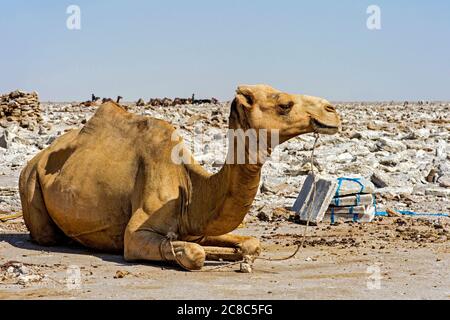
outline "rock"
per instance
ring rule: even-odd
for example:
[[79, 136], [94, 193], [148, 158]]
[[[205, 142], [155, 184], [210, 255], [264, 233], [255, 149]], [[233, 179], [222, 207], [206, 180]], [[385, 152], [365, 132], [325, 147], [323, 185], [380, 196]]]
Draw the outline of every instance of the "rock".
[[372, 121], [367, 124], [367, 129], [375, 131], [382, 131], [383, 127], [382, 123], [381, 123], [378, 121]]
[[392, 187], [382, 188], [375, 190], [375, 194], [379, 194], [383, 196], [390, 196], [392, 197], [405, 195], [409, 195], [413, 194], [414, 189], [411, 185], [411, 187]]
[[450, 189], [446, 188], [433, 187], [431, 188], [427, 188], [425, 191], [425, 195], [429, 196], [444, 197], [450, 197]]
[[442, 140], [439, 140], [439, 141], [436, 148], [436, 157], [439, 159], [444, 159], [444, 161], [447, 157], [447, 155], [446, 148], [447, 150], [447, 145], [446, 141]]
[[450, 188], [450, 175], [445, 175], [443, 176], [438, 179], [438, 184], [439, 182], [440, 187], [446, 188]]
[[291, 186], [290, 185], [286, 183], [276, 184], [272, 184], [267, 181], [264, 181], [261, 186], [259, 190], [263, 193], [267, 193], [278, 194], [280, 193], [289, 191], [293, 191]]
[[342, 153], [337, 156], [335, 160], [338, 163], [346, 163], [350, 162], [354, 160], [354, 156], [352, 154], [348, 153]]
[[386, 213], [387, 213], [389, 217], [401, 217], [402, 215], [395, 210], [390, 208], [388, 208], [386, 209]]
[[404, 151], [407, 149], [406, 145], [399, 141], [392, 140], [387, 138], [380, 138], [376, 144], [379, 150], [383, 150], [388, 152], [395, 153]]
[[115, 279], [120, 279], [125, 277], [131, 273], [127, 271], [118, 270], [115, 275], [114, 278]]
[[250, 256], [244, 256], [243, 262], [240, 265], [240, 272], [243, 273], [252, 273], [252, 262], [254, 259]]
[[41, 281], [43, 277], [39, 275], [21, 275], [23, 276], [19, 276], [18, 281], [19, 284], [23, 285], [27, 284], [31, 282], [37, 282]]
[[272, 220], [272, 216], [268, 211], [266, 208], [263, 208], [258, 212], [257, 217], [260, 221], [266, 222], [270, 222]]
[[7, 149], [9, 149], [12, 143], [15, 136], [14, 134], [7, 130], [4, 130], [2, 134], [0, 136], [0, 148]]
[[371, 182], [378, 188], [385, 188], [390, 186], [390, 178], [385, 174], [379, 171], [375, 171], [372, 175], [371, 178]]
[[399, 164], [400, 160], [400, 159], [399, 155], [395, 154], [394, 155], [390, 155], [382, 158], [380, 159], [379, 163], [385, 166], [394, 167], [395, 167]]
[[7, 137], [5, 133], [3, 133], [0, 137], [0, 148], [7, 149], [8, 149], [10, 144]]
[[359, 132], [355, 132], [353, 133], [348, 137], [351, 139], [356, 139], [360, 140], [364, 138], [363, 137], [361, 133]]
[[438, 179], [438, 171], [436, 169], [432, 168], [429, 173], [425, 179], [428, 183], [436, 183]]
[[284, 208], [276, 208], [272, 211], [272, 215], [271, 220], [286, 221], [288, 221], [291, 215], [295, 214], [295, 213], [291, 211]]

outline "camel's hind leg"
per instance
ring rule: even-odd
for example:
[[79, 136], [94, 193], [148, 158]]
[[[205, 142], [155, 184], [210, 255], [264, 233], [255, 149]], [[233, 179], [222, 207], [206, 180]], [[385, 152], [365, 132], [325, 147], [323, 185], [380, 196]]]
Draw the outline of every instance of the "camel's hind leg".
[[35, 167], [30, 162], [26, 168], [21, 173], [19, 185], [20, 195], [24, 220], [27, 227], [30, 232], [31, 239], [41, 245], [50, 246], [59, 244], [68, 240], [68, 239], [52, 220], [47, 211], [44, 201], [42, 192]]

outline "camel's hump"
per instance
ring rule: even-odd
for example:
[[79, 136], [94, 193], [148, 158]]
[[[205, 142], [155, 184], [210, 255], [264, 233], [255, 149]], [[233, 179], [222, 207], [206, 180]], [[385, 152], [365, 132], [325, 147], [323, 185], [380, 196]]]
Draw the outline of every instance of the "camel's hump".
[[130, 137], [150, 134], [170, 138], [172, 134], [176, 129], [169, 123], [163, 120], [158, 119], [146, 116], [143, 116], [130, 113], [114, 102], [107, 102], [99, 107], [94, 115], [85, 125], [81, 131], [83, 133], [90, 134], [102, 132], [114, 136], [118, 135]]

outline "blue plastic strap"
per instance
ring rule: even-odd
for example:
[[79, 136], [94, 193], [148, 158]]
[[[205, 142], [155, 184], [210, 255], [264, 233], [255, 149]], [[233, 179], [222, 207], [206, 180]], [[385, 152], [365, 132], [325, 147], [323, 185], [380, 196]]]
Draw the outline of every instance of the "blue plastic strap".
[[376, 195], [373, 195], [373, 199], [374, 197], [373, 202], [373, 203], [375, 210], [375, 215], [377, 215], [377, 206]]
[[334, 207], [331, 207], [331, 223], [334, 224], [335, 222], [335, 211]]
[[356, 222], [358, 221], [359, 217], [360, 216], [356, 213], [354, 213], [354, 206], [351, 206], [349, 212], [350, 215], [353, 215], [353, 221]]
[[342, 178], [338, 178], [337, 181], [338, 179], [338, 185], [335, 195], [335, 205], [338, 206], [340, 205], [340, 201], [339, 196], [340, 190], [342, 186], [343, 181]]
[[[434, 217], [449, 217], [449, 214], [437, 213], [418, 213], [410, 211], [395, 211], [403, 215], [414, 216]], [[386, 217], [390, 215], [385, 211], [378, 211], [380, 212], [376, 212], [376, 216], [381, 216]]]

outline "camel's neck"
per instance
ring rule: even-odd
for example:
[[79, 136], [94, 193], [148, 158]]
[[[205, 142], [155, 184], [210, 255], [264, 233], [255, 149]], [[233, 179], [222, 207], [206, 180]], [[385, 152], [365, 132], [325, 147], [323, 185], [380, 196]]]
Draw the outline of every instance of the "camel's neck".
[[[228, 233], [234, 230], [239, 226], [250, 209], [258, 190], [261, 174], [261, 170], [266, 157], [258, 157], [257, 161], [252, 161], [256, 158], [250, 156], [252, 148], [250, 147], [251, 139], [241, 139], [236, 136], [229, 140], [229, 149], [226, 163], [218, 173], [210, 176], [202, 176], [197, 174], [191, 175], [193, 189], [189, 215], [190, 219], [188, 228], [193, 235], [220, 235]], [[230, 119], [230, 129], [241, 129], [245, 132], [247, 128], [242, 128], [233, 116], [233, 110]], [[265, 155], [270, 154], [271, 148], [267, 148], [261, 152]], [[238, 143], [244, 143], [243, 149], [238, 147]]]
[[220, 235], [228, 233], [236, 229], [241, 223], [248, 212], [257, 193], [259, 186], [262, 164], [236, 164], [226, 163], [217, 174], [206, 176], [191, 171], [190, 177], [192, 182], [192, 196], [189, 208], [188, 221], [184, 221], [187, 225], [187, 233], [193, 236], [210, 235]]
[[261, 165], [257, 164], [253, 165], [245, 164], [225, 164], [221, 171], [210, 178], [208, 182], [210, 190], [209, 196], [215, 201], [211, 211], [207, 212], [207, 222], [205, 230], [206, 235], [219, 235], [228, 233], [236, 229], [242, 222], [250, 209], [258, 190], [261, 174]]

